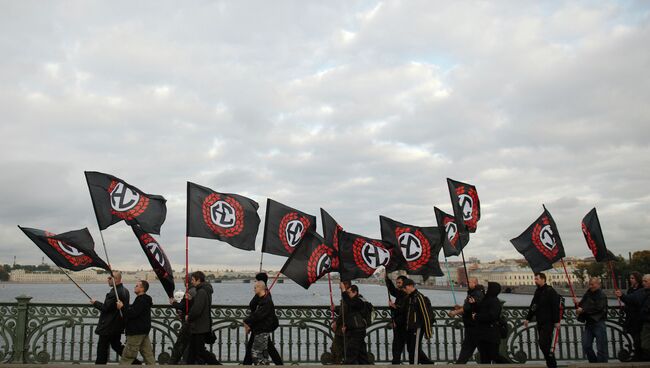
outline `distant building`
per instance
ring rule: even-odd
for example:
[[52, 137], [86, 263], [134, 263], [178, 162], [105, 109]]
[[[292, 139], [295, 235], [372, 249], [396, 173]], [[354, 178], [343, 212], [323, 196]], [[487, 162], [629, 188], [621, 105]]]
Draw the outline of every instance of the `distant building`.
[[[470, 273], [470, 277], [477, 277], [482, 284], [488, 281], [498, 282], [503, 286], [509, 286], [534, 285], [534, 273], [529, 267], [511, 266], [498, 266], [494, 267], [478, 269]], [[563, 285], [567, 284], [566, 275], [563, 268], [555, 268], [544, 271], [547, 277], [547, 282], [552, 285]], [[579, 281], [573, 273], [573, 267], [566, 267], [572, 283], [578, 283]]]

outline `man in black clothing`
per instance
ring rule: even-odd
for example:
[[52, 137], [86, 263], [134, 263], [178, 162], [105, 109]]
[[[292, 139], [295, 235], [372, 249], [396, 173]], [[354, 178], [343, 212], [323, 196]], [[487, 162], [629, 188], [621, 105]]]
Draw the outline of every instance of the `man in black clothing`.
[[[596, 277], [592, 277], [589, 282], [589, 287], [579, 304], [576, 297], [574, 301], [578, 307], [576, 311], [579, 321], [585, 322], [585, 329], [582, 338], [582, 344], [583, 352], [590, 363], [606, 363], [608, 359], [607, 339], [605, 322], [607, 315], [607, 298], [601, 288], [601, 280]], [[593, 345], [594, 337], [596, 341], [597, 354], [594, 352]]]
[[207, 335], [211, 333], [211, 303], [213, 290], [211, 285], [205, 281], [205, 274], [199, 270], [191, 274], [191, 284], [196, 290], [196, 295], [185, 319], [190, 323], [190, 332], [191, 336], [190, 343], [190, 351], [187, 364], [197, 364], [199, 360], [206, 364], [221, 364], [212, 353], [208, 352], [205, 347], [205, 342]]
[[151, 297], [146, 294], [149, 287], [148, 281], [141, 280], [136, 283], [134, 291], [137, 296], [132, 305], [126, 305], [119, 301], [117, 303], [117, 308], [122, 311], [127, 320], [126, 325], [126, 341], [122, 356], [120, 361], [120, 365], [131, 364], [136, 358], [139, 352], [142, 355], [146, 365], [155, 365], [155, 360], [153, 352], [153, 347], [149, 335], [151, 328], [151, 308], [153, 304]]
[[478, 337], [478, 347], [480, 355], [480, 363], [484, 364], [499, 363], [499, 346], [501, 338], [499, 330], [499, 320], [501, 315], [502, 305], [498, 298], [501, 288], [501, 284], [494, 282], [488, 282], [488, 287], [485, 297], [478, 307], [477, 311], [472, 313], [472, 318], [476, 323], [476, 330]]
[[367, 312], [365, 299], [359, 293], [357, 285], [351, 285], [342, 295], [344, 303], [342, 312], [344, 324], [342, 330], [345, 335], [346, 342], [345, 351], [345, 365], [366, 365], [371, 364], [368, 357], [367, 348], [365, 340], [367, 326], [365, 317]]
[[[332, 324], [332, 329], [334, 336], [331, 348], [331, 364], [343, 364], [345, 360], [345, 341], [343, 329], [344, 322], [343, 321], [343, 314], [342, 312], [344, 305], [343, 297], [340, 301], [340, 305], [335, 308], [335, 312], [337, 316], [335, 321]], [[342, 294], [346, 293], [347, 291], [352, 285], [350, 281], [346, 280], [340, 282], [339, 286]]]
[[389, 305], [392, 318], [393, 335], [392, 350], [392, 360], [391, 364], [396, 365], [401, 364], [401, 358], [407, 341], [406, 320], [407, 303], [406, 303], [408, 295], [406, 293], [403, 289], [403, 282], [408, 278], [403, 275], [396, 277], [395, 286], [386, 274], [385, 282], [389, 293], [396, 299], [392, 302], [389, 302]]
[[625, 304], [627, 310], [634, 311], [638, 314], [629, 317], [637, 321], [639, 330], [639, 349], [635, 351], [634, 361], [650, 361], [650, 274], [647, 274], [642, 277], [642, 287], [633, 292], [622, 295], [621, 291], [617, 289], [616, 294]]
[[[102, 303], [93, 299], [89, 301], [96, 309], [100, 310], [99, 320], [95, 332], [99, 337], [97, 344], [97, 354], [95, 364], [107, 364], [110, 346], [120, 357], [124, 348], [121, 342], [121, 336], [124, 331], [125, 325], [125, 319], [117, 308], [117, 303], [118, 299], [125, 304], [129, 304], [129, 292], [122, 284], [122, 277], [121, 272], [113, 270], [111, 276], [107, 276], [107, 282], [110, 289]], [[117, 298], [114, 290], [117, 290]], [[135, 365], [141, 362], [134, 362]]]
[[560, 296], [551, 286], [546, 284], [546, 275], [543, 273], [536, 273], [534, 277], [534, 281], [537, 287], [528, 312], [524, 325], [527, 329], [529, 322], [534, 318], [537, 323], [536, 328], [538, 336], [538, 344], [546, 360], [547, 367], [552, 368], [557, 368], [557, 363], [552, 350], [552, 341], [554, 328], [558, 328], [560, 319]]
[[[275, 346], [271, 335], [269, 336], [267, 344], [267, 349], [269, 356], [275, 365], [283, 365], [283, 360]], [[251, 335], [247, 342], [244, 359], [241, 365], [250, 365], [254, 363], [251, 355], [251, 351], [254, 340], [255, 331], [253, 330]], [[267, 288], [268, 276], [265, 272], [261, 272], [255, 275], [255, 281], [262, 281], [270, 299], [271, 295]], [[256, 293], [249, 303], [249, 308], [251, 312], [255, 311], [261, 298]], [[275, 316], [277, 322], [277, 315], [276, 317]]]
[[410, 279], [406, 279], [403, 283], [405, 292], [408, 296], [406, 303], [407, 303], [406, 317], [407, 347], [409, 354], [409, 364], [435, 364], [430, 360], [422, 349], [422, 338], [430, 339], [433, 333], [432, 328], [434, 317], [428, 307], [429, 303], [426, 302], [425, 298], [415, 287], [414, 281]]
[[467, 297], [465, 298], [463, 306], [458, 305], [454, 306], [454, 310], [449, 312], [448, 315], [452, 317], [462, 314], [464, 330], [464, 337], [458, 357], [455, 364], [466, 364], [472, 356], [478, 347], [478, 335], [476, 329], [476, 321], [473, 320], [472, 315], [477, 312], [477, 307], [485, 296], [484, 287], [478, 283], [478, 279], [475, 277], [470, 277], [468, 280], [468, 284]]
[[621, 291], [617, 289], [616, 293], [618, 298], [625, 302], [624, 308], [625, 318], [623, 325], [624, 331], [632, 336], [633, 340], [633, 354], [630, 359], [633, 361], [642, 361], [641, 335], [641, 331], [643, 323], [641, 317], [640, 308], [641, 306], [634, 303], [629, 303], [624, 301], [624, 297], [630, 296], [634, 293], [642, 288], [642, 275], [638, 272], [632, 272], [629, 276], [629, 287], [625, 295], [622, 295]]
[[270, 335], [278, 326], [278, 319], [275, 313], [274, 305], [271, 296], [266, 287], [266, 284], [260, 280], [255, 283], [254, 289], [256, 297], [258, 297], [255, 308], [251, 310], [251, 314], [244, 320], [245, 333], [252, 332], [248, 343], [252, 342], [250, 354], [253, 365], [269, 365], [269, 347]]

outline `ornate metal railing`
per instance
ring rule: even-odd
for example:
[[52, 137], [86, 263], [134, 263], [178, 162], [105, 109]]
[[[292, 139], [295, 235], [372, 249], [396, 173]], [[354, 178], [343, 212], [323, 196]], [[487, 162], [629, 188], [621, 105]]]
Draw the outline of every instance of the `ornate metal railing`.
[[[77, 304], [42, 304], [30, 303], [28, 297], [19, 297], [16, 303], [0, 303], [0, 363], [85, 363], [94, 362], [97, 338], [93, 331], [99, 316], [98, 311], [89, 305]], [[274, 333], [275, 344], [286, 363], [327, 363], [333, 337], [329, 324], [331, 318], [329, 306], [310, 307], [306, 306], [276, 306], [276, 312], [280, 320], [280, 326]], [[213, 327], [217, 336], [217, 342], [210, 348], [223, 363], [240, 363], [244, 357], [246, 339], [242, 322], [248, 311], [246, 306], [214, 306], [212, 311]], [[508, 337], [501, 342], [501, 355], [514, 362], [539, 361], [544, 359], [535, 342], [534, 323], [525, 328], [521, 325], [527, 308], [517, 307], [505, 307], [504, 314], [510, 326]], [[452, 362], [458, 354], [463, 336], [462, 320], [447, 317], [445, 308], [434, 308], [436, 316], [435, 333], [431, 340], [424, 342], [424, 349], [433, 361]], [[152, 312], [152, 325], [151, 338], [157, 360], [162, 363], [167, 361], [181, 325], [174, 312], [169, 306], [155, 306]], [[377, 307], [375, 320], [367, 332], [368, 348], [377, 363], [390, 363], [392, 334], [389, 311], [385, 308]], [[556, 351], [558, 360], [584, 360], [581, 348], [582, 324], [577, 321], [573, 310], [568, 310], [563, 321]], [[607, 324], [609, 356], [628, 361], [632, 344], [631, 337], [623, 332], [618, 308], [610, 308]], [[111, 358], [114, 362], [117, 358], [111, 351]]]

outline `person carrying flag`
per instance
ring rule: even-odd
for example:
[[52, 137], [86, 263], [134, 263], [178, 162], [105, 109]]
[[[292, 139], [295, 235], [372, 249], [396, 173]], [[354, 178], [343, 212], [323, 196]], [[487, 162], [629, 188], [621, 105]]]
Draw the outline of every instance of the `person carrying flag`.
[[411, 279], [406, 279], [403, 283], [405, 292], [408, 296], [407, 303], [407, 319], [406, 323], [407, 335], [407, 346], [409, 354], [409, 364], [435, 364], [427, 356], [422, 349], [422, 337], [431, 338], [433, 333], [432, 328], [434, 317], [430, 309], [430, 303], [427, 298], [423, 295], [415, 288], [415, 282]]
[[[574, 302], [578, 307], [576, 311], [579, 321], [585, 322], [585, 328], [582, 337], [582, 345], [583, 351], [590, 363], [606, 363], [608, 359], [607, 338], [605, 321], [607, 317], [607, 297], [601, 288], [601, 279], [593, 276], [589, 281], [589, 288], [584, 295], [582, 299], [578, 302], [577, 298], [574, 298]], [[595, 337], [597, 348], [597, 355], [594, 351], [592, 344]]]
[[345, 351], [345, 365], [366, 365], [371, 364], [367, 352], [367, 345], [365, 341], [367, 324], [366, 321], [366, 301], [359, 293], [358, 285], [351, 285], [342, 295], [344, 303], [342, 312], [344, 324], [342, 330], [345, 335], [346, 342]]
[[632, 361], [641, 361], [643, 353], [641, 346], [641, 331], [643, 323], [640, 311], [641, 305], [632, 295], [638, 291], [643, 290], [641, 273], [635, 271], [630, 273], [629, 278], [629, 287], [625, 295], [619, 290], [616, 290], [615, 293], [618, 298], [625, 303], [624, 308], [625, 319], [623, 325], [624, 331], [632, 336], [633, 340], [634, 355], [632, 357]]
[[151, 296], [146, 294], [150, 285], [146, 280], [141, 280], [136, 283], [134, 290], [136, 297], [132, 305], [125, 304], [121, 301], [117, 301], [117, 309], [123, 312], [126, 322], [126, 343], [120, 361], [120, 365], [127, 365], [133, 363], [139, 353], [142, 355], [146, 365], [155, 365], [155, 360], [153, 352], [153, 347], [149, 335], [151, 328], [151, 310], [153, 303]]
[[[97, 344], [96, 357], [95, 364], [100, 365], [107, 364], [109, 352], [109, 347], [113, 349], [121, 357], [124, 347], [121, 342], [121, 336], [125, 328], [125, 319], [117, 308], [117, 303], [118, 299], [123, 303], [128, 305], [130, 298], [128, 290], [122, 285], [122, 275], [120, 271], [112, 270], [112, 276], [107, 276], [107, 282], [110, 289], [106, 295], [103, 303], [93, 299], [90, 300], [90, 304], [101, 312], [95, 332], [99, 337]], [[115, 293], [117, 289], [117, 298]], [[139, 361], [135, 364], [141, 364]]]
[[476, 322], [471, 316], [475, 313], [479, 304], [485, 296], [485, 291], [483, 286], [479, 284], [477, 277], [469, 277], [468, 282], [467, 298], [466, 296], [463, 306], [458, 305], [454, 306], [454, 310], [447, 313], [451, 318], [462, 314], [464, 330], [464, 337], [458, 357], [454, 364], [466, 364], [472, 356], [478, 347], [478, 340], [476, 328]]
[[[272, 298], [267, 286], [268, 276], [264, 271], [256, 274], [255, 278], [256, 282], [260, 281], [264, 283], [264, 288], [266, 292], [264, 295], [260, 296], [256, 293], [255, 294], [249, 303], [249, 308], [251, 312], [255, 312], [258, 307], [260, 300], [264, 298], [271, 298], [271, 304], [272, 302]], [[275, 365], [283, 365], [283, 361], [270, 335], [269, 337], [267, 345], [268, 354]], [[242, 365], [249, 365], [253, 364], [251, 352], [254, 340], [254, 333], [252, 333], [248, 340], [246, 347], [245, 356]], [[274, 330], [279, 326], [279, 322], [274, 312]]]
[[[344, 323], [342, 310], [344, 306], [344, 302], [342, 297], [339, 305], [334, 309], [337, 317], [333, 323], [332, 321], [332, 329], [334, 336], [331, 348], [332, 364], [343, 364], [345, 357], [345, 342], [343, 328]], [[339, 286], [341, 291], [341, 296], [352, 286], [351, 281], [345, 280], [340, 282]]]
[[543, 272], [535, 273], [534, 280], [537, 287], [534, 295], [526, 318], [523, 323], [527, 329], [529, 322], [535, 319], [537, 323], [536, 328], [538, 345], [544, 356], [548, 368], [557, 368], [557, 363], [552, 350], [553, 334], [554, 328], [559, 328], [560, 316], [560, 296], [552, 287], [546, 283], [546, 276]]
[[499, 359], [499, 345], [501, 338], [499, 331], [499, 320], [501, 315], [502, 307], [501, 303], [497, 297], [501, 291], [501, 285], [496, 282], [488, 282], [487, 292], [477, 311], [472, 313], [472, 318], [477, 324], [476, 330], [478, 337], [478, 348], [480, 355], [480, 363], [485, 364], [498, 363]]
[[407, 302], [406, 304], [408, 296], [404, 290], [403, 291], [404, 281], [408, 278], [403, 275], [398, 276], [394, 284], [386, 274], [385, 281], [389, 294], [396, 298], [389, 305], [392, 317], [393, 336], [392, 349], [392, 360], [391, 364], [396, 365], [401, 364], [401, 359], [407, 340], [406, 322]]

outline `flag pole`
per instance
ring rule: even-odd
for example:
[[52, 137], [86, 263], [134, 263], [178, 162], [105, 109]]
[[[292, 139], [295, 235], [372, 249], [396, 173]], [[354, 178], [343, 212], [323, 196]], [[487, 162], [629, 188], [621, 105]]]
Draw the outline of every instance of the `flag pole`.
[[450, 271], [448, 265], [447, 257], [445, 257], [445, 265], [447, 272], [449, 283], [450, 287], [451, 287], [453, 299], [454, 301], [454, 305], [458, 305], [455, 293], [454, 284], [451, 278]]
[[331, 319], [333, 323], [335, 319], [334, 314], [335, 314], [334, 311], [335, 308], [333, 298], [333, 294], [331, 280], [331, 276], [329, 272], [328, 273], [327, 272], [328, 276], [329, 289], [330, 303]]
[[259, 266], [259, 270], [260, 274], [262, 272], [263, 258], [264, 253], [265, 252], [261, 251], [261, 254]]
[[269, 292], [270, 292], [273, 287], [278, 279], [281, 273], [282, 272], [278, 271], [270, 287], [268, 288]]
[[464, 252], [465, 251], [461, 250], [461, 254], [463, 263], [464, 270], [466, 278], [466, 282], [468, 285], [469, 281], [468, 270], [467, 271], [466, 262], [464, 256]]
[[561, 259], [560, 259], [567, 279], [571, 294], [573, 298], [574, 304], [577, 308], [575, 301], [577, 298], [570, 279], [565, 263], [564, 262], [562, 257]]
[[[189, 238], [186, 234], [185, 259], [185, 269], [186, 273], [185, 282], [185, 291], [188, 292], [189, 288], [189, 268], [188, 270], [189, 264]], [[186, 307], [185, 311], [186, 316], [188, 315], [189, 311], [189, 300], [186, 295], [185, 300]]]
[[559, 310], [560, 316], [557, 328], [556, 327], [556, 332], [553, 345], [551, 352], [552, 353], [554, 353], [559, 338], [561, 322], [563, 315], [563, 304], [560, 304], [560, 312]]
[[[617, 292], [619, 290], [617, 281], [615, 275], [613, 266], [611, 260], [610, 260], [607, 262], [610, 270], [614, 286], [614, 288]], [[617, 297], [618, 305], [619, 305], [619, 309], [623, 307], [622, 306], [621, 301], [619, 297]]]
[[94, 299], [90, 297], [80, 286], [75, 280], [71, 278], [69, 274], [64, 271], [61, 267], [57, 265], [60, 271], [66, 275], [70, 281], [72, 281], [77, 288], [84, 294], [88, 297], [89, 301], [90, 300]]
[[[99, 231], [106, 257], [106, 260], [110, 270], [111, 278], [113, 281], [112, 283], [117, 302], [121, 302], [121, 301], [118, 294], [113, 274], [112, 266], [111, 266], [109, 258], [107, 251], [107, 249], [101, 228], [100, 229]], [[119, 310], [120, 316], [123, 317], [122, 310]], [[99, 219], [98, 221], [98, 227], [99, 225]]]

